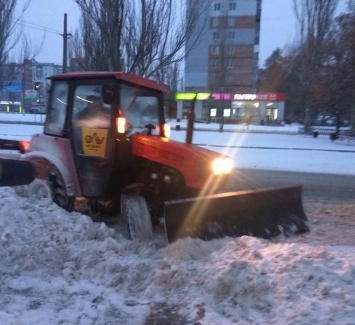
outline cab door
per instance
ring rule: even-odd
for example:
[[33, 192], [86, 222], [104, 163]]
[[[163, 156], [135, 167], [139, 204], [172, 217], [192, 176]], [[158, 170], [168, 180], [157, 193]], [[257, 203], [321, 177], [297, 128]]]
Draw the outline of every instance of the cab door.
[[112, 132], [113, 128], [112, 105], [104, 102], [103, 94], [102, 90], [103, 84], [91, 84], [76, 84], [73, 88], [73, 107], [71, 119], [72, 135], [72, 141], [74, 150], [76, 165], [83, 195], [87, 197], [102, 199], [107, 198], [109, 182], [112, 172]]

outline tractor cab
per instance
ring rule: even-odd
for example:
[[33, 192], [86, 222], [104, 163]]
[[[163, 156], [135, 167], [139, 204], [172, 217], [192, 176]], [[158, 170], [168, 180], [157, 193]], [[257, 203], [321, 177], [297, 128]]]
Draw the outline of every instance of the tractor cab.
[[57, 75], [52, 77], [47, 116], [44, 129], [44, 134], [58, 137], [69, 138], [71, 142], [78, 176], [83, 195], [87, 197], [106, 197], [112, 177], [117, 173], [117, 168], [129, 160], [130, 152], [129, 148], [131, 134], [140, 133], [159, 136], [164, 136], [163, 87], [155, 82], [134, 75], [122, 73], [106, 73], [94, 72]]

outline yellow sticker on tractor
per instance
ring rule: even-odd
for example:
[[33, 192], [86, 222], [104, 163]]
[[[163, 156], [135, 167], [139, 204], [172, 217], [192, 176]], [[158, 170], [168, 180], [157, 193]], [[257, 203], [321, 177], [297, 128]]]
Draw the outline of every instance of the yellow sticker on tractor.
[[106, 155], [106, 147], [107, 141], [108, 129], [98, 129], [86, 128], [82, 128], [82, 137], [83, 151], [85, 155], [95, 156], [100, 157], [105, 157]]

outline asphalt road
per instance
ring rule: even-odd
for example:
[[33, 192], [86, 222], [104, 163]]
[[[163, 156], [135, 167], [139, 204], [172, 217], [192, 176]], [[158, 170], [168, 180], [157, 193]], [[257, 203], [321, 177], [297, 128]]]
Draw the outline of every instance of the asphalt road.
[[340, 175], [322, 174], [309, 173], [291, 172], [265, 170], [245, 169], [240, 169], [235, 171], [230, 180], [228, 186], [228, 190], [238, 190], [253, 189], [271, 187], [278, 187], [298, 185], [302, 185], [303, 198], [314, 200], [336, 201], [353, 202], [355, 201], [355, 176]]

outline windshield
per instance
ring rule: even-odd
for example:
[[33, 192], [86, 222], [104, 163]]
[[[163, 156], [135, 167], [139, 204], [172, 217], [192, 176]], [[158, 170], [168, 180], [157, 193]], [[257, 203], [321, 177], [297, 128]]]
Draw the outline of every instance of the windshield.
[[122, 85], [121, 92], [121, 107], [123, 114], [127, 119], [129, 123], [131, 128], [137, 128], [141, 129], [146, 127], [148, 124], [155, 125], [153, 126], [159, 125], [159, 104], [158, 97], [150, 92], [141, 89], [126, 85]]

